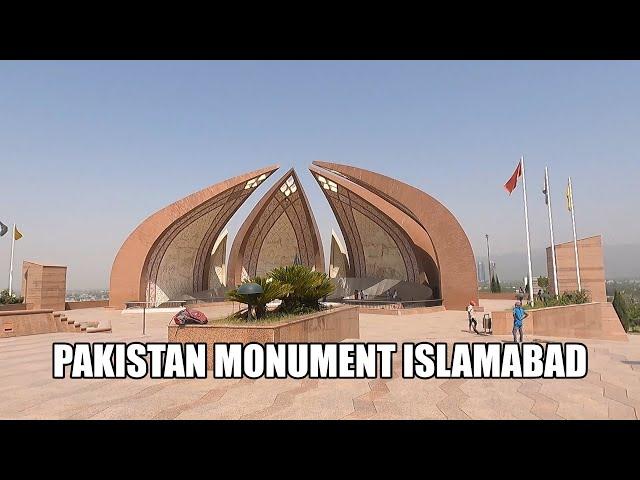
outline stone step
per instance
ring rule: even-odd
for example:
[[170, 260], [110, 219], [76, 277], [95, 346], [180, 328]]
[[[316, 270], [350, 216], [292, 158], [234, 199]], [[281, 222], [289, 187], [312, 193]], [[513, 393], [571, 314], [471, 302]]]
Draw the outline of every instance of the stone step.
[[111, 332], [111, 328], [109, 327], [87, 327], [86, 332], [87, 333], [92, 333], [107, 332]]
[[68, 332], [69, 330], [67, 321], [67, 317], [62, 312], [58, 312], [53, 314], [55, 322], [56, 322], [56, 331], [59, 332]]

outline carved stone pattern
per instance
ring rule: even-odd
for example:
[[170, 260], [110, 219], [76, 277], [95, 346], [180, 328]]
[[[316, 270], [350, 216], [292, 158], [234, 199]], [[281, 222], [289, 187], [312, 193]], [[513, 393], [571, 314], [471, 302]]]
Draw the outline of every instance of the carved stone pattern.
[[201, 240], [220, 208], [219, 207], [194, 221], [181, 230], [165, 251], [155, 279], [155, 296], [154, 303], [158, 305], [168, 300], [180, 299], [182, 295], [191, 294], [193, 287], [193, 275], [197, 250]]
[[333, 192], [325, 191], [343, 234], [350, 261], [349, 266], [349, 274], [355, 277], [364, 276], [365, 266], [365, 262], [363, 248], [357, 226], [349, 203], [349, 199], [343, 195], [335, 194]]
[[391, 236], [399, 250], [403, 259], [407, 273], [407, 280], [413, 282], [420, 282], [420, 271], [414, 249], [413, 248], [413, 243], [403, 230], [391, 219], [386, 215], [355, 194], [351, 194], [352, 206], [376, 223], [388, 234]]
[[298, 243], [294, 228], [289, 218], [286, 214], [282, 214], [270, 229], [263, 242], [261, 247], [256, 266], [256, 271], [251, 274], [255, 276], [264, 276], [275, 268], [284, 265], [290, 265], [298, 249]]
[[254, 276], [257, 268], [257, 264], [260, 251], [260, 247], [266, 235], [273, 225], [284, 212], [283, 208], [277, 200], [272, 199], [264, 210], [259, 220], [259, 223], [251, 229], [243, 252], [242, 265], [246, 271], [248, 276]]
[[271, 229], [282, 214], [287, 215], [295, 233], [298, 253], [302, 264], [311, 267], [315, 266], [315, 252], [313, 238], [312, 227], [309, 222], [309, 216], [298, 190], [287, 197], [280, 190], [276, 193], [260, 216], [259, 220], [252, 229], [244, 248], [244, 256], [242, 264], [249, 276], [255, 276], [258, 268], [258, 263], [265, 238], [269, 235]]
[[412, 246], [412, 242], [397, 224], [387, 216], [369, 204], [357, 195], [347, 190], [343, 187], [339, 187], [339, 194], [328, 190], [323, 190], [332, 207], [344, 236], [346, 245], [349, 255], [350, 263], [349, 267], [355, 277], [367, 277], [366, 262], [362, 243], [352, 211], [353, 208], [374, 222], [390, 236], [396, 244], [405, 264], [408, 281], [414, 282], [419, 281], [419, 274], [418, 263]]
[[[301, 197], [298, 191], [288, 197], [291, 206], [285, 209], [285, 213], [293, 226], [298, 245], [298, 254], [302, 263], [309, 267], [313, 267], [315, 263], [315, 257], [314, 253], [312, 227]], [[284, 202], [288, 201], [285, 198]]]
[[193, 283], [193, 291], [196, 292], [210, 288], [208, 281], [209, 273], [206, 268], [215, 241], [226, 224], [246, 198], [246, 196], [227, 202], [219, 212], [204, 236], [200, 244], [195, 263]]
[[[161, 237], [150, 253], [143, 277], [147, 285], [147, 301], [155, 302], [156, 298], [156, 290], [155, 285], [157, 280], [158, 270], [165, 252], [171, 243], [183, 229], [194, 221], [217, 208], [222, 207], [231, 199], [234, 204], [237, 199], [241, 204], [252, 192], [252, 190], [245, 190], [243, 184], [232, 188], [209, 200], [186, 214], [173, 223]], [[218, 235], [233, 213], [228, 211], [223, 217], [218, 217], [217, 221], [212, 223], [218, 223]], [[203, 276], [204, 272], [193, 273], [194, 275]]]

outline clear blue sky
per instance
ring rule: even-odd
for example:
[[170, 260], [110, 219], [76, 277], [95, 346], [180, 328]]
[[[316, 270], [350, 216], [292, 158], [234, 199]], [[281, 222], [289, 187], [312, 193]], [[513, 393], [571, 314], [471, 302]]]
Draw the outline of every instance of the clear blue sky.
[[[460, 220], [480, 258], [485, 256], [484, 233], [491, 234], [493, 253], [526, 252], [520, 189], [510, 199], [502, 188], [523, 153], [526, 160], [533, 248], [542, 248], [548, 244], [548, 224], [541, 189], [545, 163], [550, 169], [557, 242], [571, 240], [570, 218], [563, 205], [567, 174], [572, 174], [579, 236], [603, 233], [606, 244], [640, 244], [639, 200], [640, 102], [640, 62], [121, 62], [0, 62], [0, 156], [3, 199], [0, 220], [8, 224], [16, 221], [25, 237], [16, 244], [16, 271], [24, 258], [68, 266], [68, 288], [106, 287], [113, 258], [124, 238], [146, 216], [171, 202], [201, 188], [242, 172], [276, 162], [284, 169], [294, 165], [302, 177], [326, 243], [334, 223], [330, 209], [305, 169], [316, 158], [361, 166], [403, 180], [439, 198]], [[7, 273], [10, 244], [9, 235], [0, 239], [0, 275]], [[262, 186], [232, 221], [230, 231], [233, 235], [243, 216], [268, 187]]]

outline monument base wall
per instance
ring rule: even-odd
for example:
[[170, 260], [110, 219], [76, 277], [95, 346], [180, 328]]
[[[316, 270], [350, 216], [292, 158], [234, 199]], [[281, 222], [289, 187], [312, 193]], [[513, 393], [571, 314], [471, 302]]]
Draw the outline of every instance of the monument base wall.
[[[553, 307], [532, 310], [528, 310], [529, 316], [524, 322], [524, 335], [534, 335], [558, 337], [628, 341], [628, 338], [611, 303], [603, 302], [595, 302], [583, 304]], [[511, 335], [513, 327], [513, 316], [511, 310], [492, 312], [492, 330], [494, 335]]]

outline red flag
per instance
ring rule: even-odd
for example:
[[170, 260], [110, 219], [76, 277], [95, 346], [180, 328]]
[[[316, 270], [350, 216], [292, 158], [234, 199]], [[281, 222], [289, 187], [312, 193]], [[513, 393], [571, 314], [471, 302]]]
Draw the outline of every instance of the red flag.
[[518, 181], [522, 174], [522, 166], [521, 162], [519, 162], [513, 174], [507, 182], [505, 183], [504, 187], [507, 191], [510, 195], [515, 188], [516, 188]]

